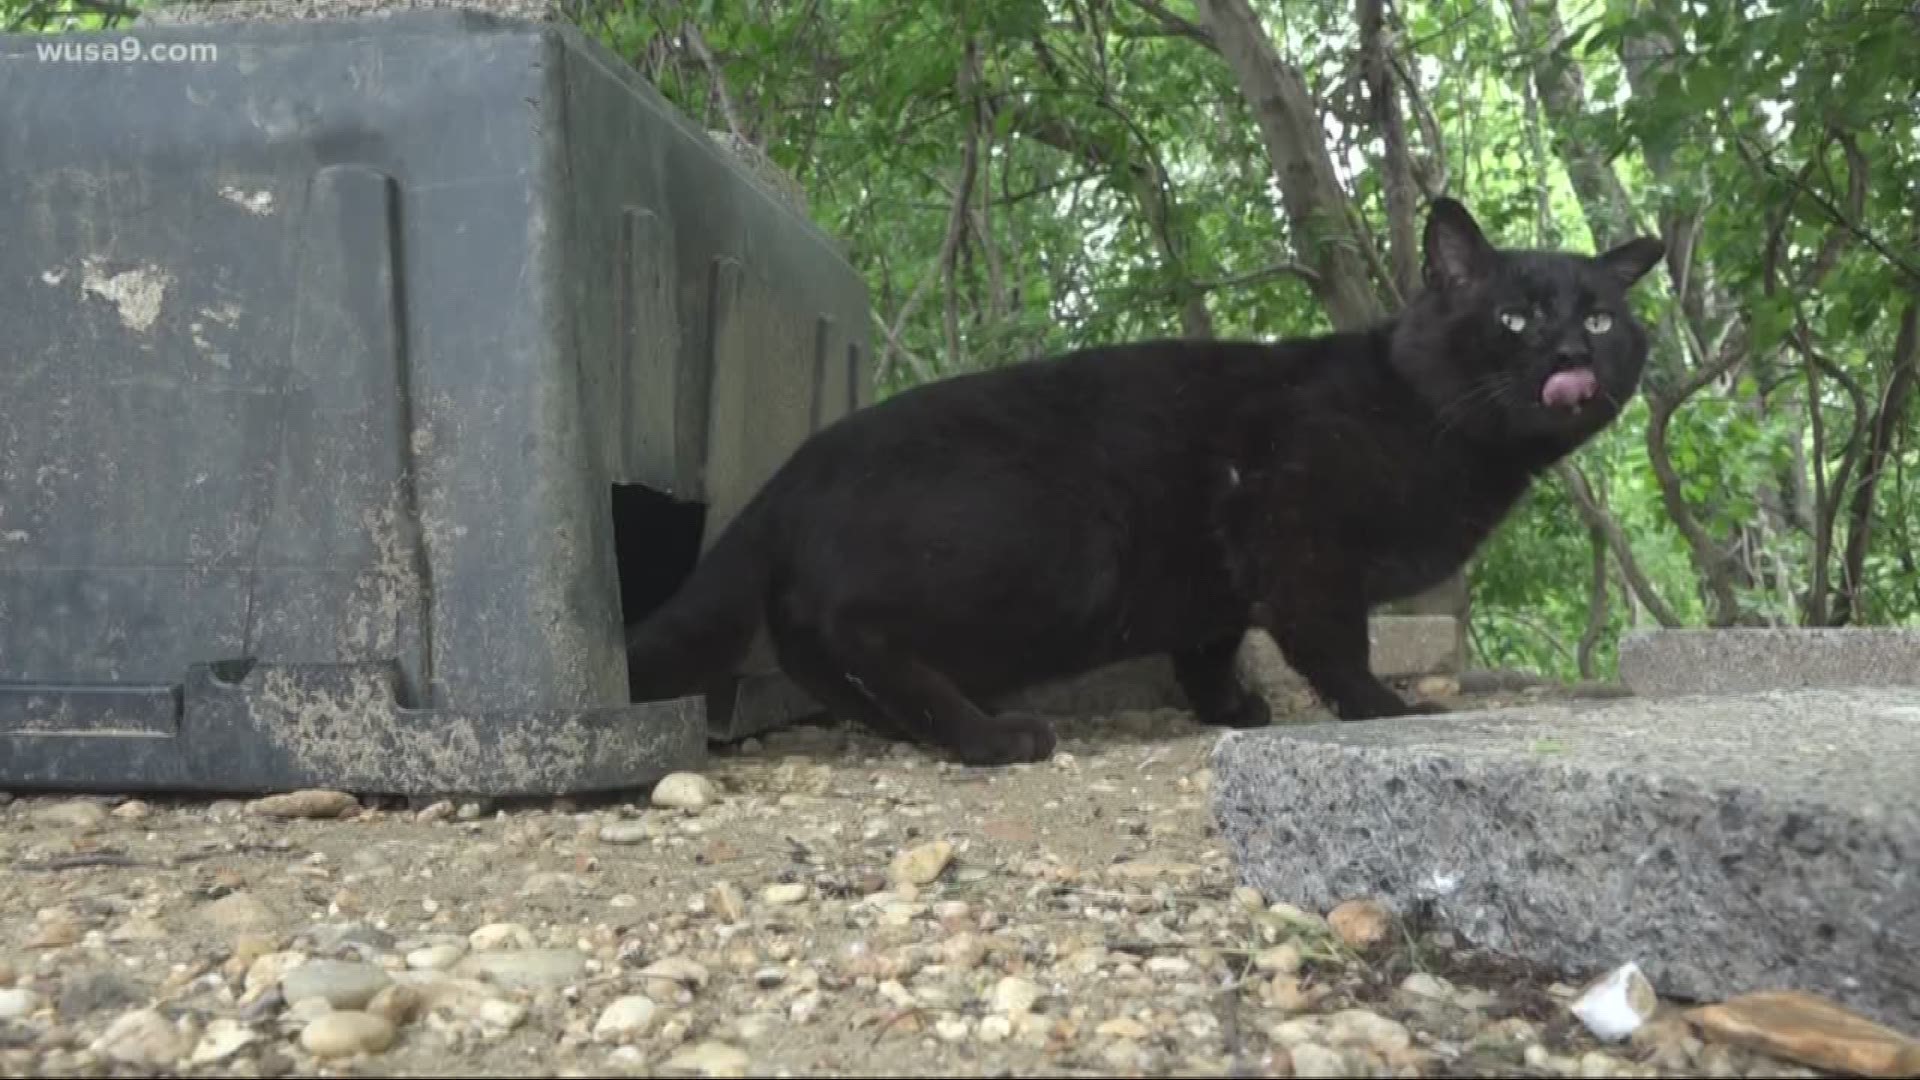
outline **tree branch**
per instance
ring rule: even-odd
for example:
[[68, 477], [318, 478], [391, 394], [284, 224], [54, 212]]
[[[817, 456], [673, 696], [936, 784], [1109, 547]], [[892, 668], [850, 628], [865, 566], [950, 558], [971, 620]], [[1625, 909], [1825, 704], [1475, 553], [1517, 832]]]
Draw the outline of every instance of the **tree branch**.
[[1848, 532], [1842, 563], [1842, 587], [1833, 615], [1834, 625], [1845, 625], [1860, 614], [1865, 562], [1871, 536], [1876, 490], [1891, 454], [1894, 440], [1904, 423], [1906, 412], [1920, 382], [1920, 299], [1909, 300], [1902, 316], [1892, 358], [1892, 373], [1873, 419], [1864, 463], [1848, 509]]
[[1639, 603], [1664, 627], [1679, 627], [1681, 621], [1647, 578], [1639, 564], [1625, 531], [1602, 504], [1584, 475], [1569, 462], [1564, 461], [1555, 466], [1554, 471], [1565, 487], [1577, 511], [1588, 528], [1604, 539], [1629, 588]]
[[748, 134], [736, 109], [719, 64], [696, 24], [689, 22], [682, 25], [681, 33], [689, 48], [704, 67], [730, 132], [737, 138], [757, 148], [761, 148], [759, 143]]
[[1127, 0], [1132, 6], [1153, 17], [1157, 21], [1160, 36], [1175, 36], [1190, 39], [1213, 51], [1219, 51], [1214, 34], [1205, 26], [1197, 24], [1174, 13], [1158, 0]]
[[[1830, 574], [1835, 528], [1852, 474], [1863, 450], [1869, 411], [1866, 392], [1856, 378], [1818, 353], [1799, 298], [1817, 289], [1847, 246], [1849, 234], [1831, 221], [1816, 252], [1790, 287], [1782, 281], [1781, 264], [1786, 258], [1786, 234], [1798, 197], [1789, 197], [1780, 208], [1769, 231], [1763, 259], [1763, 293], [1770, 299], [1787, 290], [1795, 321], [1789, 340], [1801, 356], [1812, 453], [1806, 469], [1813, 486], [1811, 583], [1801, 604], [1804, 623], [1816, 626], [1828, 625], [1832, 587]], [[1832, 144], [1838, 141], [1848, 163], [1848, 213], [1855, 218], [1864, 212], [1869, 180], [1868, 166], [1853, 139], [1840, 129], [1829, 127], [1801, 170], [1796, 182], [1804, 186]], [[1828, 440], [1820, 378], [1823, 373], [1833, 378], [1849, 394], [1853, 416], [1838, 469], [1830, 479], [1827, 472]], [[1742, 154], [1751, 166], [1754, 158]]]
[[[874, 324], [882, 331], [889, 349], [876, 375], [876, 381], [881, 381], [886, 375], [895, 354], [908, 361], [918, 379], [923, 381], [932, 379], [937, 372], [936, 366], [916, 355], [900, 340], [898, 328], [889, 326], [876, 309], [870, 312]], [[902, 323], [905, 315], [911, 315], [911, 307], [921, 294], [917, 288], [902, 309]], [[923, 279], [923, 285], [929, 279]]]
[[[1189, 281], [1182, 247], [1173, 228], [1173, 206], [1171, 182], [1149, 137], [1101, 86], [1097, 92], [1099, 105], [1126, 126], [1139, 150], [1137, 156], [1107, 146], [1057, 118], [1044, 115], [1022, 103], [1003, 108], [992, 102], [988, 104], [989, 120], [1003, 113], [1008, 116], [1011, 129], [1097, 168], [1106, 169], [1131, 192], [1146, 218], [1153, 239], [1175, 280], [1183, 332], [1190, 338], [1211, 338], [1214, 334], [1211, 316], [1205, 304], [1205, 289]], [[1053, 63], [1043, 42], [1034, 41], [1035, 51]]]
[[1426, 101], [1415, 78], [1401, 56], [1396, 51], [1389, 51], [1387, 55], [1397, 81], [1405, 93], [1430, 161], [1414, 171], [1425, 195], [1429, 198], [1442, 194], [1448, 187], [1450, 174], [1445, 137], [1439, 121]]
[[1703, 347], [1699, 365], [1670, 393], [1649, 392], [1649, 416], [1645, 436], [1649, 459], [1668, 514], [1689, 544], [1708, 604], [1710, 622], [1715, 626], [1736, 626], [1741, 618], [1736, 592], [1728, 571], [1729, 555], [1706, 531], [1686, 501], [1681, 480], [1673, 466], [1667, 444], [1667, 432], [1673, 416], [1684, 403], [1710, 383], [1732, 371], [1746, 355], [1731, 326], [1715, 352], [1708, 354]]
[[1913, 284], [1920, 285], [1920, 268], [1894, 251], [1882, 240], [1856, 221], [1815, 187], [1777, 164], [1766, 147], [1751, 147], [1746, 137], [1734, 130], [1732, 140], [1742, 156], [1773, 177], [1793, 188], [1813, 202], [1831, 222], [1870, 247]]
[[1318, 279], [1317, 273], [1310, 268], [1290, 261], [1284, 261], [1206, 282], [1197, 283], [1197, 287], [1208, 292], [1256, 284], [1279, 277], [1288, 276], [1294, 277], [1312, 286]]

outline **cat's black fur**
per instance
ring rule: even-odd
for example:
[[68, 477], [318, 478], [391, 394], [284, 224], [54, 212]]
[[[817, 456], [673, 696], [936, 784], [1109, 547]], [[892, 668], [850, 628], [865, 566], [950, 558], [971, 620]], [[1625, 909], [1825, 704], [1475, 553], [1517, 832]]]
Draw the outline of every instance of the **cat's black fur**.
[[[1167, 653], [1200, 718], [1221, 725], [1266, 724], [1265, 702], [1237, 682], [1233, 657], [1246, 629], [1260, 625], [1339, 717], [1357, 719], [1437, 710], [1405, 702], [1369, 671], [1368, 609], [1430, 588], [1462, 566], [1539, 473], [1603, 429], [1636, 390], [1648, 347], [1625, 294], [1664, 254], [1660, 240], [1640, 238], [1598, 256], [1493, 249], [1458, 202], [1436, 201], [1424, 233], [1426, 286], [1401, 315], [1371, 330], [1280, 342], [1157, 341], [1093, 349], [928, 384], [846, 417], [805, 442], [720, 537], [683, 589], [628, 637], [634, 697], [648, 700], [697, 692], [738, 663], [764, 625], [786, 674], [834, 713], [949, 749], [970, 764], [1006, 763], [1049, 756], [1055, 736], [1044, 719], [983, 711], [1000, 694], [1123, 659]], [[1580, 407], [1544, 404], [1543, 387], [1553, 371], [1588, 366], [1595, 394]]]

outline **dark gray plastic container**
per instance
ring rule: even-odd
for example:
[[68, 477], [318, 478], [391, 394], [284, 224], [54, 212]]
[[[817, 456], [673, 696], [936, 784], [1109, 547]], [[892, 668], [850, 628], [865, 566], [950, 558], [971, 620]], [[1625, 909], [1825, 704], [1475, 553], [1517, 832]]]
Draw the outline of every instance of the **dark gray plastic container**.
[[[752, 492], [809, 432], [869, 400], [868, 294], [821, 232], [766, 192], [617, 58], [570, 27], [450, 11], [354, 20], [179, 26], [57, 38], [0, 35], [0, 787], [259, 791], [309, 786], [410, 794], [538, 794], [638, 787], [703, 759], [708, 720], [702, 701], [628, 702], [622, 626], [665, 598]], [[761, 663], [710, 719], [720, 733], [765, 726], [807, 707]], [[133, 41], [149, 59], [80, 62], [43, 55], [49, 44]], [[161, 45], [202, 46], [182, 63], [155, 62]]]

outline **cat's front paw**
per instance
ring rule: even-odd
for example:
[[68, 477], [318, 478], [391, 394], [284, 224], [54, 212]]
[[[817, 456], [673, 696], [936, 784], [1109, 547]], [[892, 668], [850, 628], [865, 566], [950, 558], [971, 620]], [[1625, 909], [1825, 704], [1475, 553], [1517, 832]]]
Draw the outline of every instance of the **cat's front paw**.
[[965, 764], [973, 766], [994, 766], [1050, 760], [1057, 742], [1052, 723], [1041, 717], [1020, 713], [1008, 713], [995, 717], [992, 723], [977, 730], [966, 744], [955, 748], [957, 756]]
[[1432, 714], [1447, 711], [1431, 701], [1410, 702], [1384, 685], [1377, 683], [1358, 689], [1333, 702], [1333, 710], [1340, 719], [1348, 721], [1387, 718], [1400, 716]]

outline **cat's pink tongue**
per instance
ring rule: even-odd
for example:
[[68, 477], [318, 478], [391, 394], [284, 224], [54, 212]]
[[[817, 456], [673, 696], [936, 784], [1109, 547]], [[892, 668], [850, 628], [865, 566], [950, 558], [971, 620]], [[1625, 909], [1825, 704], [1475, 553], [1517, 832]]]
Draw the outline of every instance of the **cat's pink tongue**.
[[1554, 373], [1543, 386], [1541, 399], [1544, 404], [1550, 407], [1579, 404], [1594, 396], [1598, 391], [1597, 381], [1591, 368], [1575, 368]]

